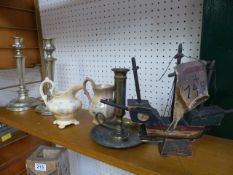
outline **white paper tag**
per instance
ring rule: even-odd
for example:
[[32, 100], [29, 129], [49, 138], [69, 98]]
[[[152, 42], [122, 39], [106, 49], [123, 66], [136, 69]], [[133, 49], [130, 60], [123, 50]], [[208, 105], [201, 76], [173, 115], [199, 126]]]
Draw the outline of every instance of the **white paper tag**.
[[35, 170], [38, 171], [46, 171], [46, 164], [40, 163], [35, 163]]

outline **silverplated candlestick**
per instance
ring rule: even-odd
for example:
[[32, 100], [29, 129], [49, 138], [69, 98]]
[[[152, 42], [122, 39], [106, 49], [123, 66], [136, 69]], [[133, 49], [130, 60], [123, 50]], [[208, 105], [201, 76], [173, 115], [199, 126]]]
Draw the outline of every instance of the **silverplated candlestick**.
[[[47, 38], [43, 39], [43, 49], [45, 53], [45, 57], [44, 59], [45, 63], [45, 67], [46, 71], [45, 74], [50, 80], [54, 81], [55, 63], [56, 59], [52, 55], [56, 48], [55, 49], [54, 43], [54, 39], [50, 38]], [[42, 103], [36, 107], [36, 112], [40, 113], [42, 115], [49, 116], [53, 115], [52, 112], [49, 111], [44, 103]], [[46, 91], [50, 88], [48, 87], [44, 90]]]
[[47, 39], [43, 39], [43, 48], [46, 55], [45, 59], [46, 69], [46, 75], [50, 80], [54, 81], [54, 74], [55, 64], [56, 58], [52, 57], [54, 56], [52, 55], [56, 48], [55, 49], [54, 43], [54, 39], [50, 38], [45, 38]]
[[14, 37], [14, 44], [11, 46], [16, 49], [16, 56], [15, 54], [16, 61], [16, 65], [19, 78], [19, 84], [20, 84], [18, 93], [18, 97], [17, 99], [13, 99], [6, 107], [8, 110], [13, 111], [22, 111], [27, 110], [38, 105], [40, 103], [41, 103], [38, 99], [31, 97], [28, 96], [28, 90], [25, 85], [24, 79], [25, 69], [25, 57], [23, 53], [24, 44], [23, 43], [23, 38], [21, 37]]

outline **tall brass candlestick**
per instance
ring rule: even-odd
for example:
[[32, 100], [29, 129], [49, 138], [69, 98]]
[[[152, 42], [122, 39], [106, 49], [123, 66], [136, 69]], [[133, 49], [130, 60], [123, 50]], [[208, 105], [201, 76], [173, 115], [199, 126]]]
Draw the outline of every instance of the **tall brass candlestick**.
[[16, 56], [15, 54], [17, 70], [19, 78], [19, 85], [20, 83], [18, 94], [18, 98], [11, 101], [10, 102], [7, 106], [7, 109], [13, 111], [22, 111], [27, 110], [41, 103], [38, 99], [31, 97], [28, 96], [28, 90], [25, 85], [24, 79], [25, 69], [25, 57], [23, 53], [24, 44], [23, 43], [23, 38], [21, 37], [14, 37], [14, 42], [12, 46], [12, 47], [16, 49]]
[[[54, 81], [55, 64], [56, 58], [52, 57], [54, 56], [52, 55], [56, 48], [55, 49], [54, 43], [54, 39], [50, 38], [46, 38], [44, 39], [43, 40], [43, 49], [45, 53], [45, 59], [44, 57], [45, 65], [45, 70], [46, 68], [45, 76], [49, 78], [50, 80]], [[43, 103], [36, 107], [36, 111], [42, 115], [48, 116], [53, 115], [47, 108], [44, 103]], [[48, 90], [49, 86], [47, 89]]]
[[[116, 105], [118, 105], [125, 106], [126, 96], [126, 79], [127, 79], [126, 75], [129, 70], [130, 69], [119, 68], [115, 68], [111, 70], [113, 71], [115, 75], [114, 76], [115, 83], [114, 88], [115, 86], [114, 95], [114, 100]], [[111, 134], [113, 138], [123, 140], [128, 138], [129, 134], [128, 132], [124, 130], [123, 125], [123, 117], [125, 114], [125, 110], [119, 108], [115, 108], [114, 114], [116, 118], [117, 122], [116, 130], [111, 133], [113, 134]]]
[[[114, 116], [116, 119], [116, 121], [108, 123], [107, 119], [105, 122], [101, 123], [93, 128], [91, 132], [91, 136], [94, 140], [96, 142], [101, 145], [108, 147], [115, 148], [127, 148], [135, 146], [141, 143], [141, 141], [138, 136], [138, 129], [135, 125], [131, 124], [124, 123], [123, 116], [124, 118], [125, 113], [125, 109], [121, 108], [116, 108], [115, 106]], [[126, 75], [129, 70], [130, 69], [120, 68], [115, 68], [111, 70], [114, 72], [114, 85], [114, 102], [116, 106], [125, 106], [126, 96], [126, 81], [127, 77]]]

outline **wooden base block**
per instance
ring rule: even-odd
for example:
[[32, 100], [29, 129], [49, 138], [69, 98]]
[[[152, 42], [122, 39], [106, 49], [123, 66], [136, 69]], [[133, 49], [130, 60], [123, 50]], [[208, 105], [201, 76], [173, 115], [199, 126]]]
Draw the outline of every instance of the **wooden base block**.
[[68, 153], [66, 149], [64, 148], [52, 147], [44, 146], [40, 146], [26, 161], [26, 166], [28, 175], [70, 175], [69, 162], [68, 157]]
[[190, 140], [188, 139], [163, 139], [165, 140], [161, 143], [160, 143], [159, 147], [161, 155], [169, 156], [170, 155], [188, 156], [190, 156], [192, 155], [192, 144]]

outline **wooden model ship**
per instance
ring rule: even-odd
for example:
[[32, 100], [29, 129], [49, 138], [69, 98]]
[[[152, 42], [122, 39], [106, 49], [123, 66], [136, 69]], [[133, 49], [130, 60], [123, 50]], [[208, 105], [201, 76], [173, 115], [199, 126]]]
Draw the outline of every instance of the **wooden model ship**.
[[[210, 82], [214, 66], [214, 62], [208, 63], [204, 63], [203, 61], [199, 60], [186, 63], [180, 63], [183, 56], [182, 51], [182, 45], [180, 44], [178, 48], [178, 52], [175, 56], [177, 63], [175, 68], [175, 72], [168, 75], [169, 77], [173, 77], [174, 79], [173, 85], [168, 103], [165, 110], [169, 107], [169, 116], [161, 116], [156, 109], [151, 106], [148, 100], [142, 100], [141, 98], [137, 70], [135, 58], [132, 58], [132, 67], [134, 75], [137, 99], [128, 99], [128, 107], [114, 104], [114, 102], [106, 100], [101, 101], [112, 106], [128, 110], [132, 121], [140, 125], [140, 129], [139, 136], [142, 141], [153, 141], [160, 142], [160, 152], [164, 155], [192, 155], [191, 142], [194, 140], [201, 137], [205, 130], [205, 126], [213, 126], [220, 125], [225, 113], [233, 112], [232, 110], [225, 111], [225, 110], [217, 106], [204, 106], [204, 102], [209, 98], [208, 89], [208, 85]], [[169, 106], [169, 101], [171, 105]]]

